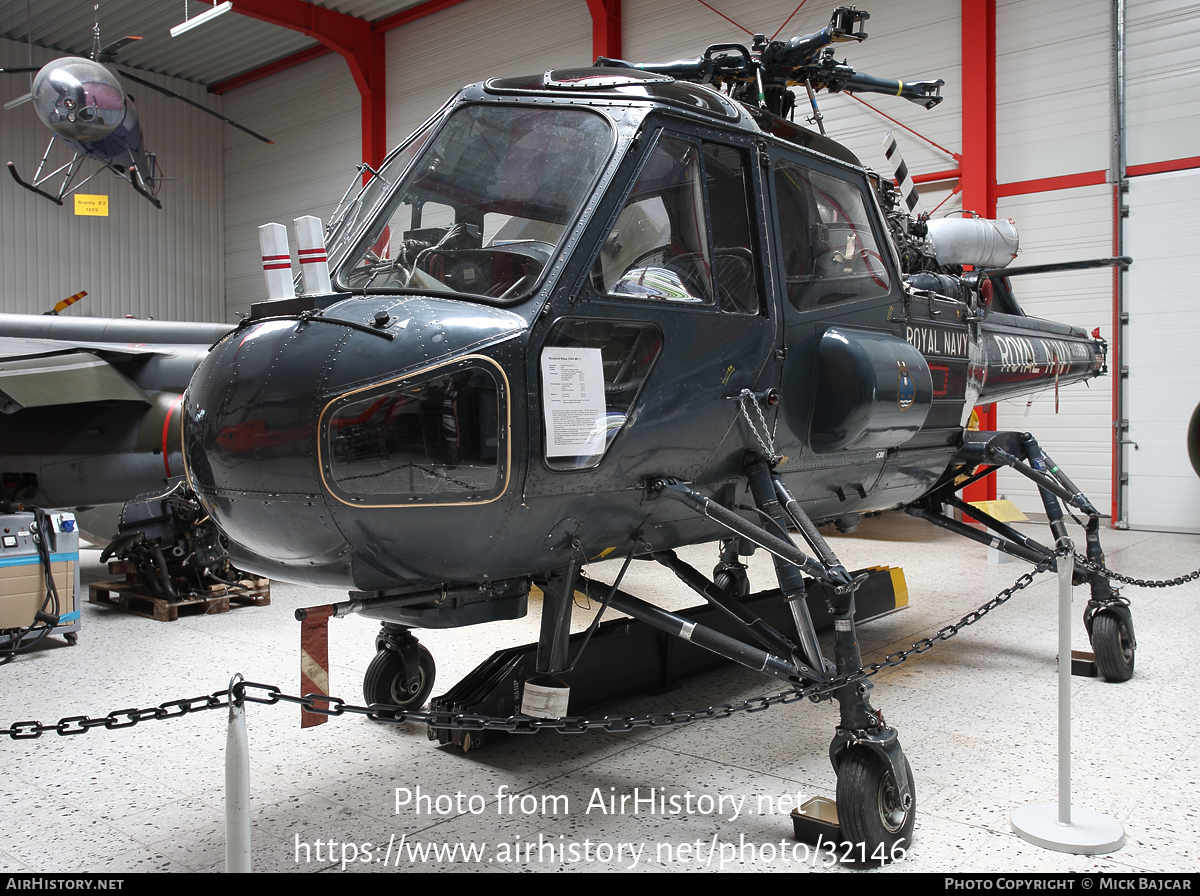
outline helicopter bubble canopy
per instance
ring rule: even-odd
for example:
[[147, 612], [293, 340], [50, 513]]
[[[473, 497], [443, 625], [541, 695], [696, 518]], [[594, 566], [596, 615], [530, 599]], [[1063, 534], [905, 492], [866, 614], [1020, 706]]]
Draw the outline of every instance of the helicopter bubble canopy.
[[45, 125], [61, 137], [79, 143], [91, 143], [105, 138], [120, 125], [126, 114], [126, 96], [118, 80], [104, 65], [81, 57], [66, 57], [48, 64], [39, 71], [33, 83], [32, 94], [36, 113]]

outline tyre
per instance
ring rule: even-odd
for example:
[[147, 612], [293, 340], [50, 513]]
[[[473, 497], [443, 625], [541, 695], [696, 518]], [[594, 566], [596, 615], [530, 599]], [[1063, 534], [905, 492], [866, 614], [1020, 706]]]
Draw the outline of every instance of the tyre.
[[743, 566], [737, 566], [719, 563], [714, 570], [714, 583], [728, 594], [739, 599], [747, 596], [750, 592], [750, 584], [747, 569]]
[[363, 692], [367, 704], [387, 704], [413, 710], [423, 706], [432, 690], [436, 675], [436, 667], [432, 656], [424, 646], [419, 646], [419, 679], [415, 690], [410, 691], [406, 685], [406, 672], [401, 656], [389, 650], [380, 650], [370, 664], [364, 677]]
[[900, 804], [892, 775], [883, 759], [870, 748], [858, 747], [850, 750], [843, 759], [838, 771], [836, 794], [838, 816], [843, 840], [859, 847], [850, 854], [866, 861], [889, 861], [902, 857], [911, 844], [916, 812], [915, 788], [910, 765], [905, 757], [905, 769], [909, 778], [911, 799], [907, 807]]
[[1098, 669], [1105, 680], [1112, 682], [1126, 682], [1132, 677], [1135, 663], [1135, 648], [1127, 626], [1116, 614], [1109, 612], [1101, 612], [1093, 618], [1091, 640]]

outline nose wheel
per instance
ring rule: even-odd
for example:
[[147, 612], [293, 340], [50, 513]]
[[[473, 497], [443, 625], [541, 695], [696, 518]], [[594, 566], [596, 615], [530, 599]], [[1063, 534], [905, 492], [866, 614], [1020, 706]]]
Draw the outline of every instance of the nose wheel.
[[1132, 676], [1134, 671], [1136, 647], [1129, 626], [1116, 613], [1102, 612], [1096, 615], [1092, 621], [1090, 637], [1098, 669], [1105, 680], [1112, 682], [1127, 682]]
[[857, 747], [847, 751], [838, 768], [836, 793], [838, 816], [843, 840], [861, 847], [861, 857], [867, 861], [891, 861], [902, 857], [911, 844], [915, 820], [915, 789], [910, 765], [905, 757], [904, 766], [909, 782], [909, 793], [901, 798], [892, 773], [884, 759], [871, 748]]
[[376, 641], [378, 652], [369, 665], [364, 677], [363, 690], [364, 698], [368, 704], [386, 704], [412, 710], [420, 709], [429, 697], [436, 679], [436, 666], [431, 654], [406, 628], [385, 624]]

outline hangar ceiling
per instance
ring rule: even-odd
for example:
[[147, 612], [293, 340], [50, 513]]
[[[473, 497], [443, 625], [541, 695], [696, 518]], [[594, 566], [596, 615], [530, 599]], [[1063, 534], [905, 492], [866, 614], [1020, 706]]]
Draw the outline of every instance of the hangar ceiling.
[[[236, 3], [233, 11], [173, 39], [169, 29], [185, 20], [185, 0], [0, 0], [0, 37], [74, 55], [89, 56], [92, 47], [93, 7], [99, 2], [101, 37], [105, 45], [125, 35], [140, 35], [144, 39], [121, 50], [117, 62], [128, 67], [184, 79], [209, 86], [318, 45], [318, 41], [299, 32], [238, 14]], [[420, 0], [329, 0], [312, 4], [372, 22], [421, 4]], [[194, 17], [212, 8], [209, 3], [186, 0], [188, 15]]]

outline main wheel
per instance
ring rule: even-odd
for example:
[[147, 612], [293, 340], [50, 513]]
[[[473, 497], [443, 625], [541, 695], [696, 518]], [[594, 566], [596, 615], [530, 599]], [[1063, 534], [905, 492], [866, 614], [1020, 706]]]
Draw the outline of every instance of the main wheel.
[[905, 757], [905, 769], [909, 779], [911, 798], [907, 806], [902, 805], [897, 793], [894, 779], [884, 760], [870, 748], [860, 747], [849, 750], [838, 769], [836, 796], [838, 816], [843, 839], [856, 845], [861, 844], [861, 856], [867, 861], [890, 861], [901, 856], [910, 847], [915, 821], [915, 789], [910, 765]]
[[714, 568], [714, 584], [735, 598], [745, 598], [750, 592], [750, 583], [747, 570], [743, 565], [732, 565], [721, 562]]
[[410, 689], [406, 682], [406, 670], [400, 655], [388, 650], [380, 650], [370, 664], [364, 677], [363, 692], [367, 703], [389, 704], [415, 710], [423, 706], [432, 690], [436, 675], [436, 667], [432, 656], [422, 644], [419, 648], [419, 678], [414, 689]]
[[1097, 666], [1101, 674], [1107, 681], [1120, 682], [1129, 680], [1133, 674], [1135, 662], [1135, 648], [1127, 626], [1116, 614], [1109, 612], [1101, 612], [1094, 617], [1092, 624], [1091, 640]]

